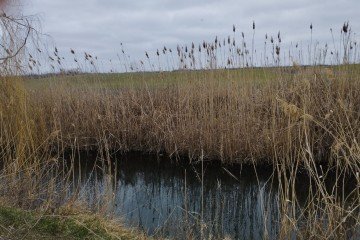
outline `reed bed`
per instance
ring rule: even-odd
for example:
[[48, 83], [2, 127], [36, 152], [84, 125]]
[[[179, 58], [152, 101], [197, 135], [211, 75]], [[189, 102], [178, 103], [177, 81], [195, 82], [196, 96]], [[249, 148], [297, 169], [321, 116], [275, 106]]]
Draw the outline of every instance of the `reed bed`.
[[[116, 75], [103, 76], [99, 75], [94, 76], [80, 75], [76, 77], [64, 77], [60, 80], [50, 79], [40, 80], [49, 87], [38, 89], [29, 87], [28, 103], [36, 107], [43, 117], [41, 128], [45, 137], [53, 132], [57, 134], [57, 144], [70, 149], [75, 143], [81, 149], [97, 149], [101, 139], [106, 139], [109, 148], [115, 151], [141, 151], [155, 153], [166, 153], [176, 158], [184, 156], [198, 160], [203, 149], [206, 159], [216, 159], [228, 163], [243, 163], [248, 162], [259, 164], [274, 163], [277, 159], [289, 167], [296, 161], [305, 162], [304, 149], [318, 162], [351, 166], [358, 164], [358, 158], [348, 158], [350, 152], [358, 151], [359, 132], [356, 127], [359, 120], [359, 67], [355, 65], [330, 67], [294, 67], [271, 69], [220, 70], [197, 72], [139, 74], [133, 82], [124, 80], [117, 87], [111, 84]], [[172, 75], [176, 80], [172, 81]]]

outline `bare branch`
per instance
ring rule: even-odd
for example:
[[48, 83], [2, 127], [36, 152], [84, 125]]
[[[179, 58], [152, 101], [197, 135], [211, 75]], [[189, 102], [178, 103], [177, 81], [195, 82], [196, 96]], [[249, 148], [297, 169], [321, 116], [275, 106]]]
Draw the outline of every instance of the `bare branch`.
[[21, 50], [25, 47], [31, 31], [32, 29], [27, 19], [26, 21], [28, 24], [27, 28], [27, 33], [25, 38], [22, 44], [15, 52], [15, 53], [12, 54], [5, 57], [0, 57], [1, 62], [2, 61], [6, 61], [4, 60], [10, 59], [18, 55]]

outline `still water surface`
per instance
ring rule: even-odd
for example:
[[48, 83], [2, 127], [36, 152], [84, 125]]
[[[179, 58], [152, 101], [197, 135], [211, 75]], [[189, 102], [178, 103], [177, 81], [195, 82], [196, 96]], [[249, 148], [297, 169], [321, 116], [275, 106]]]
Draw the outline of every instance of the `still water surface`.
[[[140, 228], [150, 235], [163, 236], [179, 239], [184, 239], [192, 236], [196, 239], [201, 236], [206, 239], [230, 237], [232, 239], [262, 239], [267, 235], [272, 239], [276, 238], [279, 227], [279, 201], [278, 184], [271, 180], [272, 168], [259, 169], [255, 171], [253, 167], [230, 166], [225, 168], [218, 164], [176, 164], [167, 159], [159, 159], [147, 155], [132, 154], [124, 156], [116, 157], [112, 163], [113, 173], [108, 175], [103, 173], [104, 165], [91, 159], [82, 163], [74, 180], [80, 192], [80, 197], [95, 208], [110, 209], [110, 205], [106, 207], [102, 198], [112, 199], [111, 209], [115, 215], [121, 217], [128, 226]], [[307, 181], [305, 177], [296, 188], [300, 204], [305, 201], [307, 192]], [[113, 193], [106, 195], [109, 182], [114, 183], [112, 187]]]

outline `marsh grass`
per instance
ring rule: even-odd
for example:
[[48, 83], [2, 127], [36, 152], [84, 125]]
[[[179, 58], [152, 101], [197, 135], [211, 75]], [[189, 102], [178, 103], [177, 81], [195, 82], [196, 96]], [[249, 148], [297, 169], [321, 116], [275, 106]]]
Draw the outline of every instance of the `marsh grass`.
[[[269, 165], [279, 183], [280, 228], [278, 238], [286, 238], [347, 239], [359, 235], [359, 213], [360, 131], [358, 127], [360, 118], [360, 66], [356, 64], [356, 49], [352, 47], [350, 31], [344, 31], [341, 40], [344, 47], [333, 53], [335, 62], [342, 58], [344, 65], [318, 66], [319, 61], [323, 62], [323, 54], [312, 60], [314, 64], [310, 66], [282, 66], [280, 32], [275, 40], [271, 38], [268, 43], [272, 48], [272, 60], [268, 57], [263, 58], [264, 68], [254, 68], [254, 49], [247, 50], [244, 37], [236, 48], [234, 28], [234, 37], [224, 41], [216, 40], [212, 43], [205, 42], [199, 46], [199, 58], [197, 58], [195, 45], [179, 47], [175, 50], [163, 49], [163, 55], [158, 51], [154, 62], [147, 56], [150, 69], [155, 70], [156, 64], [162, 71], [161, 58], [167, 55], [169, 64], [178, 65], [179, 72], [145, 72], [143, 67], [142, 72], [117, 74], [65, 74], [36, 78], [2, 76], [0, 83], [0, 158], [2, 162], [1, 186], [0, 191], [6, 199], [26, 209], [48, 208], [57, 210], [63, 203], [63, 199], [76, 204], [80, 190], [76, 189], [69, 194], [66, 187], [77, 174], [74, 160], [81, 151], [97, 150], [103, 163], [102, 169], [107, 179], [104, 192], [99, 194], [95, 209], [105, 215], [109, 214], [108, 203], [112, 204], [115, 185], [111, 153], [139, 151], [156, 154], [165, 154], [178, 161], [186, 158], [194, 162], [200, 159], [204, 161], [219, 160], [224, 164], [236, 164]], [[298, 172], [305, 172], [310, 180], [309, 196], [306, 205], [299, 210], [295, 186]], [[356, 186], [350, 195], [344, 193], [343, 188], [345, 176], [355, 178]], [[325, 180], [330, 173], [335, 176], [336, 183], [332, 189], [326, 189]], [[65, 169], [61, 162], [69, 151], [72, 164]], [[85, 64], [96, 65], [95, 58], [86, 54]], [[71, 49], [79, 67], [78, 53]], [[266, 208], [264, 203], [264, 218], [268, 218]], [[177, 51], [179, 63], [173, 59]], [[229, 69], [241, 66], [250, 68]]]

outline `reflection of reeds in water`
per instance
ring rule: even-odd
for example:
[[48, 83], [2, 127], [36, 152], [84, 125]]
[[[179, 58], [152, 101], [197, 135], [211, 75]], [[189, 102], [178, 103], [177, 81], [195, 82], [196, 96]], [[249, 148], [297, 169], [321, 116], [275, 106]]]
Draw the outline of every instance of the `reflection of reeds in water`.
[[[202, 158], [202, 162], [218, 159], [225, 163], [262, 165], [271, 164], [270, 170], [274, 171], [274, 178], [278, 183], [279, 227], [278, 238], [289, 238], [293, 233], [301, 238], [346, 238], [359, 228], [359, 187], [349, 194], [343, 190], [348, 176], [355, 178], [355, 184], [359, 185], [360, 132], [358, 128], [360, 95], [359, 90], [359, 66], [355, 64], [358, 60], [356, 43], [353, 39], [349, 26], [345, 24], [342, 30], [341, 49], [332, 49], [329, 56], [326, 48], [314, 53], [314, 47], [310, 46], [311, 57], [309, 61], [313, 66], [302, 67], [304, 55], [296, 44], [287, 62], [298, 63], [290, 67], [281, 67], [287, 60], [282, 57], [283, 49], [280, 31], [276, 37], [266, 37], [265, 51], [261, 61], [264, 66], [281, 66], [256, 69], [256, 50], [248, 49], [243, 33], [238, 41], [234, 27], [234, 36], [209, 42], [205, 41], [197, 48], [195, 44], [188, 46], [178, 46], [174, 52], [168, 47], [158, 50], [153, 57], [148, 51], [139, 68], [122, 52], [127, 71], [175, 69], [202, 69], [198, 71], [110, 74], [62, 74], [45, 78], [23, 80], [13, 77], [2, 77], [0, 84], [0, 154], [3, 164], [1, 179], [5, 182], [0, 189], [5, 199], [27, 208], [58, 209], [66, 195], [71, 195], [66, 204], [76, 203], [81, 195], [80, 189], [66, 194], [61, 186], [67, 186], [75, 176], [75, 162], [67, 169], [60, 168], [60, 160], [67, 151], [74, 154], [83, 151], [98, 150], [103, 163], [102, 170], [106, 175], [106, 181], [97, 181], [99, 192], [95, 193], [97, 201], [94, 205], [98, 211], [108, 215], [110, 210], [109, 205], [122, 204], [115, 201], [114, 189], [118, 189], [111, 158], [111, 153], [138, 151], [169, 155], [178, 161], [187, 156], [192, 162]], [[296, 190], [299, 172], [307, 173], [310, 185], [307, 200], [299, 210], [300, 202]], [[81, 54], [70, 49], [78, 67], [85, 66], [85, 70], [97, 71], [96, 64], [97, 58], [86, 52], [84, 62], [80, 62]], [[186, 196], [187, 202], [196, 197], [202, 199], [202, 207], [198, 209], [200, 224], [204, 223], [207, 200], [206, 190]], [[45, 59], [51, 62], [54, 72], [66, 63], [57, 49]], [[271, 208], [275, 203], [263, 199], [259, 208], [267, 222], [272, 219]], [[31, 55], [29, 61], [33, 70], [41, 61]], [[336, 180], [330, 190], [325, 184], [330, 175]], [[315, 64], [332, 62], [345, 64], [332, 66], [319, 66]], [[203, 185], [207, 180], [207, 174], [202, 171], [200, 175]], [[264, 225], [262, 230], [271, 237], [273, 232]], [[223, 202], [215, 202], [216, 208], [220, 210]], [[203, 235], [209, 226], [203, 224]], [[259, 185], [258, 193], [263, 193], [263, 187]], [[229, 69], [247, 66], [251, 68], [239, 69]], [[59, 178], [46, 177], [54, 175], [63, 177]]]

